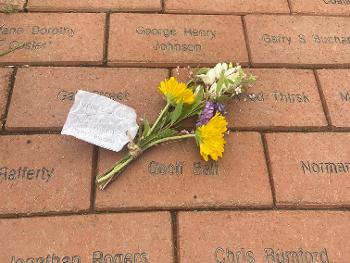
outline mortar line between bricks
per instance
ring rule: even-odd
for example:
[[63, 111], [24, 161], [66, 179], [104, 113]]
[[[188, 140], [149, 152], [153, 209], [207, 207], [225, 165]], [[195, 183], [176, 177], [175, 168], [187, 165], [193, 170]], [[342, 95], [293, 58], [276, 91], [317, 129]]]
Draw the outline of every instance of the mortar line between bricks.
[[[0, 63], [0, 67], [4, 68], [8, 67], [27, 68], [39, 67], [42, 68], [91, 68], [116, 68], [114, 69], [123, 68], [129, 68], [152, 69], [160, 69], [175, 68], [179, 65], [168, 66], [170, 65], [162, 66], [162, 62], [156, 63], [133, 62], [132, 64], [125, 63], [123, 64], [111, 64], [113, 65], [105, 64], [67, 64], [64, 65], [52, 63], [34, 63], [32, 64], [28, 63], [16, 64]], [[247, 69], [249, 64], [249, 68], [256, 69], [290, 69], [309, 70], [332, 69], [350, 69], [350, 64], [319, 65], [288, 64], [261, 64], [241, 63], [242, 67]], [[216, 63], [208, 63], [202, 64], [190, 62], [191, 63], [181, 63], [180, 67], [193, 66], [191, 67], [210, 66], [214, 66]], [[134, 63], [142, 63], [138, 65]]]
[[269, 151], [268, 148], [267, 140], [266, 139], [265, 134], [261, 134], [261, 136], [263, 148], [266, 164], [269, 180], [270, 187], [272, 196], [273, 204], [273, 208], [275, 209], [277, 208], [276, 199], [276, 194], [275, 185], [272, 173], [272, 169]]
[[177, 215], [177, 211], [170, 211], [171, 215], [172, 236], [173, 248], [173, 255], [174, 263], [178, 263], [179, 262], [178, 257], [178, 226]]
[[249, 67], [253, 66], [251, 65], [252, 61], [251, 56], [252, 53], [251, 52], [249, 39], [247, 31], [247, 27], [244, 16], [241, 16], [242, 27], [245, 41], [246, 47], [248, 58], [248, 65]]
[[26, 12], [28, 12], [28, 7], [27, 9], [29, 0], [26, 0], [23, 6], [23, 10]]
[[[56, 212], [36, 213], [28, 214], [22, 213], [0, 214], [0, 220], [9, 220], [25, 218], [34, 218], [57, 217], [67, 217], [96, 215], [117, 214], [126, 214], [149, 213], [169, 212], [170, 216], [172, 212], [177, 214], [180, 212], [268, 212], [297, 211], [301, 212], [305, 211], [322, 212], [343, 212], [350, 213], [350, 206], [323, 207], [297, 207], [277, 207], [276, 209], [269, 207], [264, 208], [262, 207], [243, 207], [229, 208], [225, 207], [221, 208], [214, 208], [208, 207], [208, 208], [168, 209], [149, 209], [127, 210], [117, 210], [89, 211], [67, 212]], [[179, 250], [179, 247], [176, 248]]]
[[17, 68], [13, 68], [13, 70], [10, 76], [10, 78], [7, 89], [8, 89], [8, 94], [7, 101], [5, 109], [4, 117], [4, 121], [2, 127], [3, 130], [5, 128], [8, 116], [8, 114], [11, 102], [13, 91], [15, 85], [15, 81], [17, 72]]
[[331, 118], [327, 102], [323, 91], [322, 87], [317, 70], [313, 70], [314, 74], [316, 80], [317, 86], [319, 93], [320, 98], [324, 113], [329, 126], [332, 127], [333, 127]]
[[93, 146], [92, 158], [91, 175], [91, 183], [90, 202], [90, 210], [91, 212], [95, 211], [96, 195], [96, 186], [95, 179], [97, 175], [98, 169], [98, 165], [99, 151], [97, 146]]
[[165, 0], [160, 0], [161, 8], [161, 13], [164, 14], [165, 12]]
[[[327, 132], [342, 133], [350, 133], [350, 127], [327, 127], [329, 126], [321, 127], [290, 127], [286, 126], [284, 127], [254, 127], [232, 128], [228, 128], [232, 132], [252, 132], [275, 133], [323, 133]], [[61, 132], [61, 128], [57, 130], [36, 130], [38, 129], [33, 130], [11, 131], [6, 130], [0, 131], [0, 136], [29, 135], [59, 135]], [[191, 129], [194, 127], [181, 127], [184, 129]]]
[[108, 50], [109, 40], [110, 22], [110, 13], [108, 13], [106, 14], [105, 23], [104, 41], [103, 56], [103, 65], [107, 65], [108, 61]]
[[[162, 11], [152, 10], [121, 10], [113, 11], [105, 10], [79, 11], [79, 10], [71, 12], [66, 10], [45, 10], [47, 11], [41, 10], [36, 11], [34, 10], [28, 10], [27, 8], [26, 13], [34, 13], [51, 14], [55, 13], [62, 14], [69, 14], [73, 13], [78, 14], [108, 14], [106, 13], [115, 14], [123, 14], [127, 13], [132, 14], [158, 14]], [[275, 12], [277, 13], [259, 12], [242, 12], [222, 13], [218, 12], [206, 13], [187, 13], [179, 11], [170, 13], [165, 11], [160, 14], [174, 15], [180, 15], [203, 16], [238, 16], [255, 15], [260, 16], [258, 15], [279, 16], [290, 16], [290, 13], [281, 13]], [[293, 13], [292, 16], [306, 16], [323, 17], [348, 18], [350, 15], [342, 14], [325, 14], [303, 13]]]
[[293, 13], [292, 9], [293, 11], [292, 6], [291, 0], [287, 0], [288, 5], [290, 12], [291, 16], [293, 14], [292, 11]]

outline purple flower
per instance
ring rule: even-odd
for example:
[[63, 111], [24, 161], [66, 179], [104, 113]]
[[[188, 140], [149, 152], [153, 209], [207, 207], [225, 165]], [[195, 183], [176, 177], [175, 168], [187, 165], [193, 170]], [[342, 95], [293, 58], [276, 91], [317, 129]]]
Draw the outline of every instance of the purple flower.
[[215, 103], [215, 111], [216, 111], [223, 115], [225, 114], [225, 105], [222, 103]]
[[223, 115], [225, 114], [225, 105], [222, 103], [216, 103], [208, 101], [207, 101], [203, 110], [199, 118], [196, 123], [196, 126], [199, 127], [208, 123], [210, 119], [214, 116], [216, 112], [218, 112]]
[[215, 107], [215, 103], [207, 101], [201, 114], [199, 117], [199, 118], [196, 123], [196, 126], [199, 127], [208, 123], [210, 119], [214, 116]]

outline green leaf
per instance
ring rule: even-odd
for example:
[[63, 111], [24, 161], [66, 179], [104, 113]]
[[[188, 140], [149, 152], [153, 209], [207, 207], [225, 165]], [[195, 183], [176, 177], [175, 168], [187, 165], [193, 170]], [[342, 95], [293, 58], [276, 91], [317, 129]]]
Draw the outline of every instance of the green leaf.
[[206, 74], [209, 70], [209, 68], [208, 68], [202, 67], [204, 68], [200, 68], [196, 71], [196, 75]]
[[216, 93], [218, 96], [221, 92], [222, 87], [223, 87], [225, 81], [223, 80], [225, 79], [223, 75], [221, 75], [220, 78], [217, 83]]
[[136, 144], [139, 144], [141, 140], [143, 133], [143, 125], [140, 125], [139, 129], [138, 130], [136, 141]]
[[147, 137], [150, 130], [150, 126], [149, 122], [145, 116], [144, 115], [143, 130], [143, 136], [146, 137]]
[[183, 107], [183, 102], [181, 102], [177, 104], [173, 112], [172, 111], [170, 115], [171, 121], [171, 123], [175, 123], [178, 120], [182, 113]]
[[152, 133], [151, 135], [146, 138], [145, 138], [141, 141], [140, 146], [143, 147], [155, 141], [165, 138], [175, 136], [178, 132], [175, 130], [171, 129], [168, 129], [164, 130], [155, 134]]

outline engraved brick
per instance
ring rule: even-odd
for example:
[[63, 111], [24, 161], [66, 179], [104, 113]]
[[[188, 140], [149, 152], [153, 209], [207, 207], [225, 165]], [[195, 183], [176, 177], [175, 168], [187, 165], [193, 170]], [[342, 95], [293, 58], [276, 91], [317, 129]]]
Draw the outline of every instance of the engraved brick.
[[306, 0], [308, 1], [302, 0], [291, 0], [291, 4], [292, 12], [295, 13], [301, 14], [334, 15], [350, 15], [350, 1], [348, 0]]
[[337, 127], [350, 127], [350, 87], [349, 83], [350, 75], [350, 70], [318, 70], [317, 72], [320, 82], [321, 87], [326, 101], [327, 107], [329, 111], [331, 124]]
[[123, 0], [119, 1], [111, 0], [73, 0], [75, 1], [67, 0], [29, 0], [28, 5], [28, 9], [31, 11], [77, 11], [84, 12], [107, 11], [161, 11], [161, 0]]
[[[272, 205], [272, 200], [261, 140], [258, 133], [233, 133], [228, 136], [223, 158], [217, 163], [204, 161], [200, 156], [199, 149], [195, 145], [195, 141], [185, 141], [162, 145], [145, 153], [135, 161], [121, 174], [119, 178], [103, 191], [96, 191], [96, 206], [98, 210], [111, 209], [118, 209], [173, 208], [202, 207], [222, 207], [251, 206], [268, 207]], [[121, 154], [100, 150], [98, 170], [100, 174], [107, 169], [120, 158]]]
[[0, 0], [0, 11], [7, 12], [11, 12], [12, 10], [16, 11], [17, 10], [22, 10], [26, 1], [27, 0]]
[[220, 0], [212, 1], [208, 0], [204, 1], [200, 0], [193, 0], [189, 1], [183, 0], [165, 0], [165, 12], [173, 13], [188, 13], [211, 14], [235, 14], [258, 13], [290, 13], [287, 0], [273, 0], [269, 1], [249, 0], [242, 0], [234, 1]]
[[[324, 114], [313, 71], [309, 70], [281, 69], [246, 69], [245, 71], [256, 76], [257, 80], [253, 86], [249, 89], [248, 93], [233, 99], [227, 103], [227, 117], [230, 126], [237, 128], [252, 127], [266, 128], [273, 127], [297, 127], [326, 126], [327, 122]], [[186, 69], [173, 70], [173, 75], [181, 81], [188, 82], [188, 70]]]
[[[143, 117], [144, 113], [151, 121], [156, 117], [164, 103], [163, 99], [158, 93], [157, 88], [160, 82], [168, 75], [168, 71], [160, 69], [100, 68], [48, 68], [35, 67], [19, 69], [17, 74], [15, 86], [12, 97], [6, 128], [10, 130], [37, 129], [60, 129], [63, 125], [65, 121], [69, 110], [73, 102], [75, 93], [79, 89], [97, 93], [106, 96], [136, 109], [138, 117]], [[142, 90], [147, 92], [139, 92]]]
[[248, 59], [242, 26], [241, 18], [237, 16], [205, 16], [151, 14], [111, 14], [108, 59], [110, 64], [125, 64], [163, 66], [176, 66], [179, 64], [192, 65], [205, 64], [213, 64], [219, 61], [231, 61], [247, 63]]
[[173, 263], [172, 239], [170, 217], [168, 213], [162, 212], [160, 213], [138, 213], [99, 215], [51, 217], [11, 219], [0, 220], [0, 233], [7, 238], [2, 238], [0, 242], [1, 249], [0, 262], [56, 262], [76, 263], [83, 262], [115, 262], [152, 262]]
[[245, 17], [251, 55], [251, 61], [253, 65], [277, 65], [317, 67], [339, 65], [350, 65], [350, 38], [348, 32], [350, 25], [350, 19], [343, 17], [296, 16], [285, 16], [249, 15]]
[[276, 201], [278, 206], [315, 207], [350, 206], [350, 148], [347, 146], [350, 139], [350, 134], [344, 133], [287, 133], [283, 134], [267, 134], [268, 150], [271, 160], [272, 174], [276, 191]]
[[0, 42], [0, 50], [5, 51], [23, 44], [24, 46], [7, 55], [0, 58], [0, 64], [62, 64], [66, 65], [89, 64], [101, 64], [103, 59], [104, 30], [105, 18], [105, 14], [75, 14], [33, 13], [21, 13], [19, 14], [0, 14], [0, 20], [6, 21], [0, 28], [0, 35], [2, 39]]
[[10, 76], [12, 72], [12, 70], [7, 68], [0, 68], [0, 127], [1, 127], [4, 121], [7, 102], [9, 90], [9, 84]]
[[324, 263], [329, 262], [347, 262], [350, 257], [349, 241], [350, 231], [350, 214], [346, 212], [316, 211], [261, 211], [257, 212], [181, 212], [178, 217], [179, 262], [264, 262], [268, 263], [279, 262], [299, 263], [314, 262]]
[[92, 147], [85, 143], [70, 138], [57, 135], [9, 135], [7, 136], [0, 136], [0, 143], [1, 147], [0, 156], [0, 199], [2, 200], [0, 206], [0, 213], [6, 214], [23, 213], [28, 213], [68, 211], [80, 211], [88, 209], [90, 205], [91, 179]]

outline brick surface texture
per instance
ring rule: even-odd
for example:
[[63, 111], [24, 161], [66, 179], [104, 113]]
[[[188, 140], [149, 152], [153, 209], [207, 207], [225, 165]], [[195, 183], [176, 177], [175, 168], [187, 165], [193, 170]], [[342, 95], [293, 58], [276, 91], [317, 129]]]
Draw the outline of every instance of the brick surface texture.
[[9, 92], [9, 83], [12, 71], [10, 69], [2, 68], [0, 70], [0, 114], [0, 124], [2, 125], [3, 122], [5, 117], [6, 106], [8, 98]]
[[67, 0], [58, 0], [54, 1], [50, 0], [29, 0], [28, 5], [28, 9], [31, 11], [75, 11], [84, 12], [123, 11], [161, 11], [161, 0], [124, 0], [120, 1], [110, 0], [73, 0], [75, 1]]
[[[106, 0], [0, 0], [0, 263], [212, 263], [350, 263], [350, 0]], [[78, 90], [93, 92], [135, 108], [139, 125], [145, 116], [152, 124], [165, 102], [157, 89], [161, 80], [174, 76], [184, 83], [197, 67], [213, 66], [219, 62], [240, 63], [247, 73], [257, 75], [257, 81], [247, 94], [234, 98], [227, 108], [227, 118], [230, 126], [223, 158], [216, 162], [204, 162], [193, 140], [163, 144], [141, 155], [104, 191], [97, 189], [95, 180], [125, 153], [109, 151], [60, 133]], [[179, 124], [190, 131], [194, 126], [194, 119]]]

